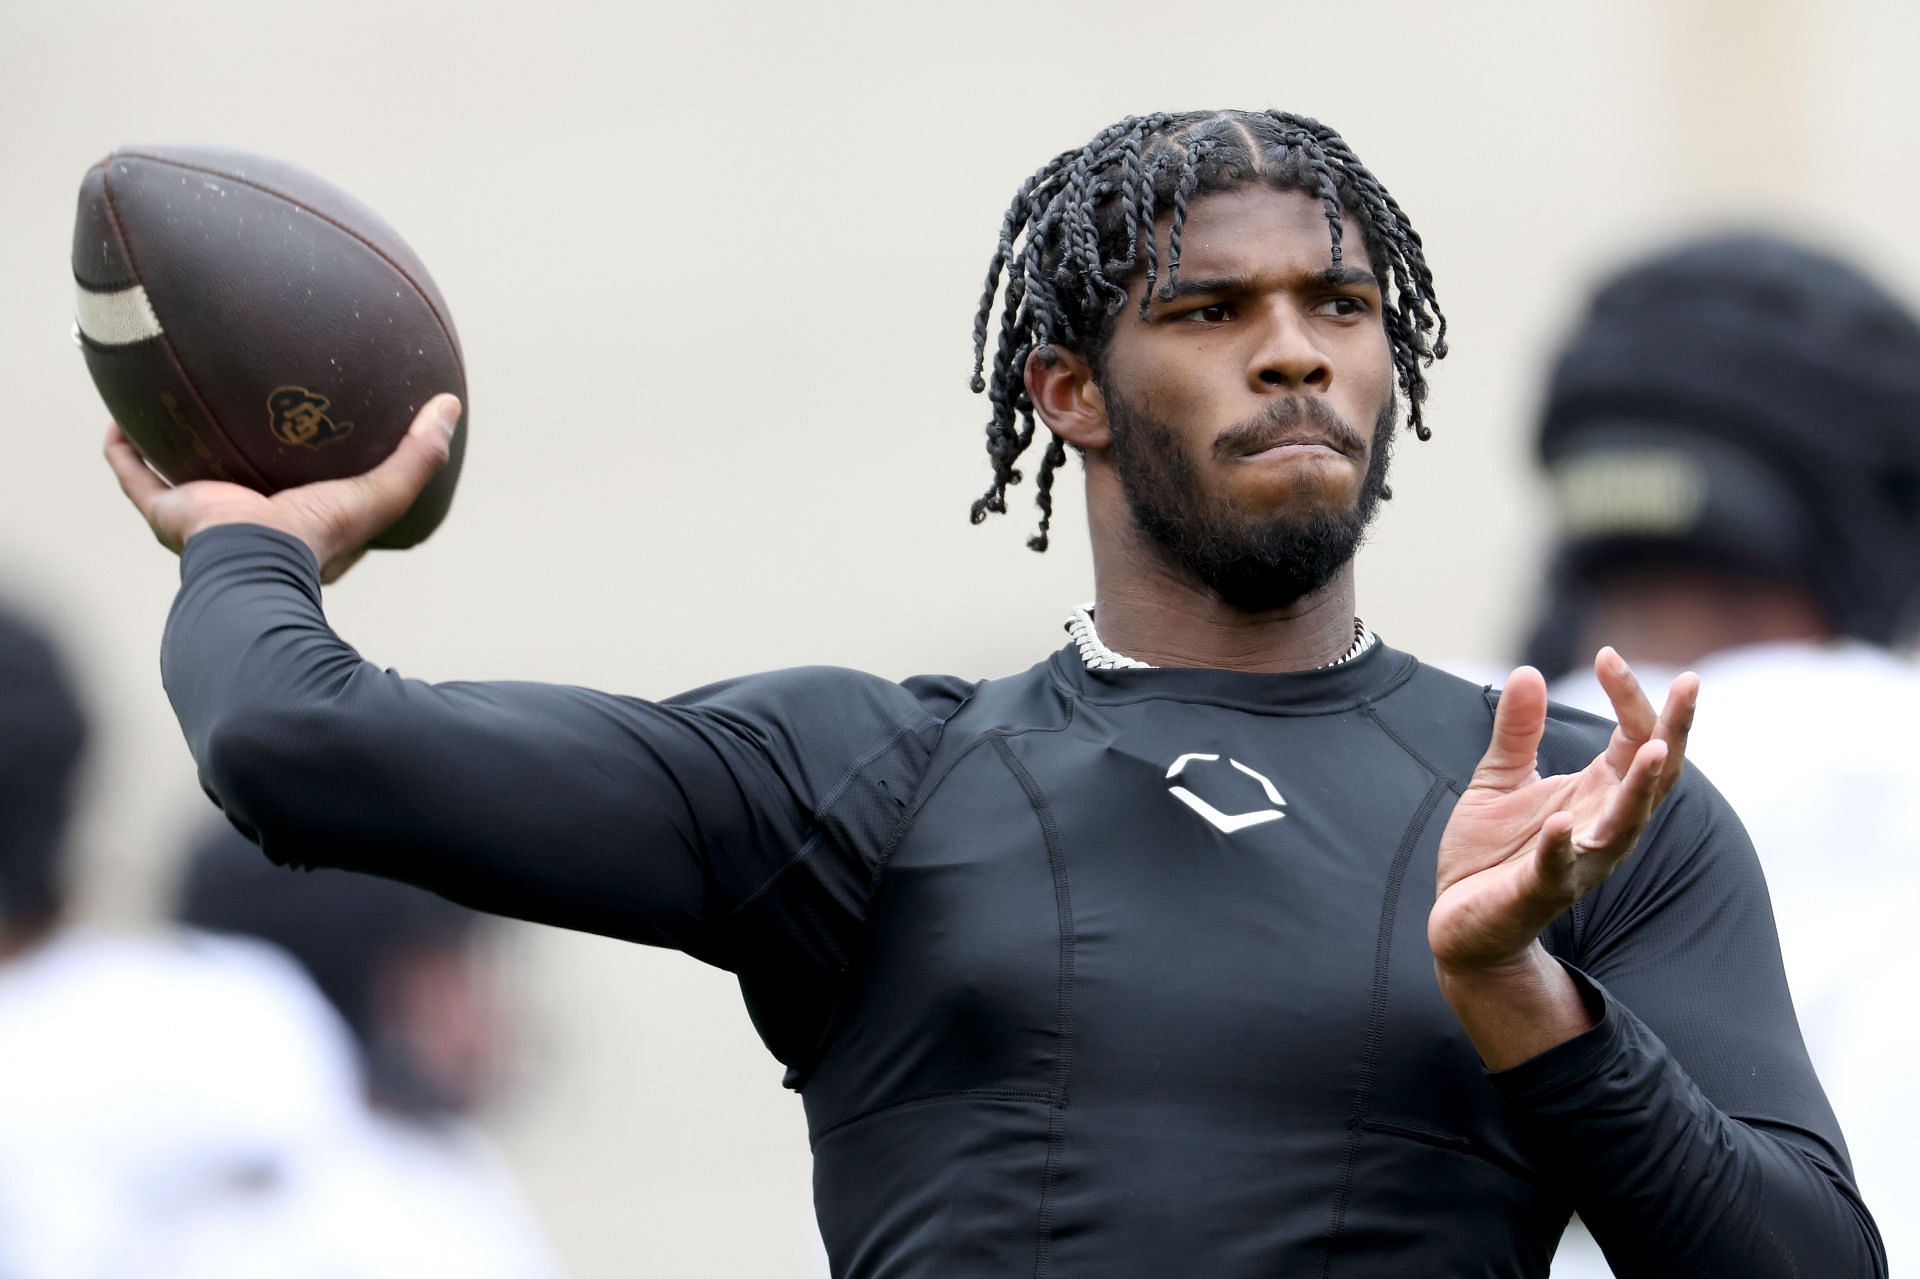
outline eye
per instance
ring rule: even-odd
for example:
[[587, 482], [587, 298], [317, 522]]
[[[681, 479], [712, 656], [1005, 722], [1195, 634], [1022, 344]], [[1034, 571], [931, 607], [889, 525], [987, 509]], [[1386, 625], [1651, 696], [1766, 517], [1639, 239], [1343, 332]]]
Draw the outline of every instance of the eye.
[[1233, 318], [1233, 308], [1231, 303], [1221, 302], [1197, 308], [1184, 314], [1181, 318], [1187, 321], [1208, 324], [1222, 324]]
[[1362, 298], [1346, 295], [1342, 295], [1326, 299], [1315, 308], [1316, 313], [1342, 318], [1356, 317], [1365, 314], [1369, 308], [1368, 303]]

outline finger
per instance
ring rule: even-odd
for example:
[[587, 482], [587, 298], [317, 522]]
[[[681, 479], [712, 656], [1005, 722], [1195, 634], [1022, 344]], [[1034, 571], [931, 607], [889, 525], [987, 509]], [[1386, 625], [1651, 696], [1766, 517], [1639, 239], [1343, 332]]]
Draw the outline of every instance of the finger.
[[394, 452], [378, 466], [353, 481], [364, 494], [364, 511], [370, 526], [364, 533], [369, 539], [400, 517], [450, 456], [451, 441], [461, 413], [460, 401], [450, 393], [435, 396], [421, 409]]
[[1623, 778], [1614, 788], [1599, 818], [1585, 831], [1580, 833], [1575, 842], [1583, 855], [1592, 854], [1610, 855], [1616, 860], [1629, 852], [1648, 822], [1659, 795], [1660, 778], [1668, 757], [1667, 743], [1655, 740], [1644, 743], [1636, 752]]
[[1658, 727], [1655, 712], [1638, 679], [1627, 662], [1609, 645], [1600, 649], [1595, 658], [1595, 673], [1613, 708], [1618, 727], [1609, 742], [1605, 755], [1606, 761], [1616, 774], [1625, 774], [1640, 744], [1650, 739]]
[[1661, 801], [1677, 782], [1683, 770], [1686, 749], [1696, 712], [1701, 683], [1697, 674], [1689, 671], [1678, 676], [1671, 685], [1654, 737], [1667, 745], [1668, 755], [1661, 772], [1656, 804]]
[[1549, 815], [1542, 825], [1536, 846], [1537, 875], [1555, 898], [1564, 893], [1573, 882], [1578, 857], [1573, 838], [1574, 819], [1571, 813], [1560, 811]]
[[1473, 784], [1511, 790], [1532, 779], [1535, 772], [1537, 750], [1544, 731], [1547, 705], [1545, 682], [1539, 671], [1528, 665], [1513, 670], [1496, 706], [1490, 743], [1474, 774]]
[[149, 467], [145, 459], [116, 424], [110, 424], [103, 450], [123, 492], [142, 516], [151, 524], [154, 520], [154, 505], [171, 487]]

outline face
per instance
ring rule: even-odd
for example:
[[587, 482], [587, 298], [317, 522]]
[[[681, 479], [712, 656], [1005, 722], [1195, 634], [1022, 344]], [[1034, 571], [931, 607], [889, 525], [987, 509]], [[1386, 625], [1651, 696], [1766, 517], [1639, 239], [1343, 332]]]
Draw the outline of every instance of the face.
[[390, 964], [377, 993], [380, 1017], [378, 1051], [392, 1052], [401, 1064], [409, 1083], [429, 1107], [466, 1114], [483, 1104], [498, 1082], [508, 1037], [504, 1018], [484, 956], [472, 938], [409, 950]]
[[1144, 283], [1136, 281], [1102, 360], [1096, 388], [1110, 436], [1106, 453], [1131, 520], [1167, 560], [1235, 607], [1251, 611], [1281, 608], [1322, 587], [1352, 558], [1384, 488], [1394, 417], [1392, 364], [1381, 318], [1381, 291], [1356, 226], [1347, 222], [1341, 265], [1333, 264], [1323, 204], [1304, 193], [1254, 185], [1195, 201], [1185, 227], [1180, 280], [1172, 300], [1155, 298], [1144, 320], [1136, 307]]

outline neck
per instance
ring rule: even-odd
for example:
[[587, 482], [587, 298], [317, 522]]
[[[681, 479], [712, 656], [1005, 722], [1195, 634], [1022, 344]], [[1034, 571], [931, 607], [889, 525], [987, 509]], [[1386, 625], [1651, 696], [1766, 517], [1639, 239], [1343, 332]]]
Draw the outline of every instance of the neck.
[[1153, 666], [1226, 669], [1260, 673], [1282, 673], [1317, 669], [1339, 660], [1354, 645], [1354, 575], [1351, 561], [1323, 588], [1282, 608], [1252, 612], [1236, 609], [1144, 547], [1095, 540], [1096, 616], [1101, 640], [1112, 650]]

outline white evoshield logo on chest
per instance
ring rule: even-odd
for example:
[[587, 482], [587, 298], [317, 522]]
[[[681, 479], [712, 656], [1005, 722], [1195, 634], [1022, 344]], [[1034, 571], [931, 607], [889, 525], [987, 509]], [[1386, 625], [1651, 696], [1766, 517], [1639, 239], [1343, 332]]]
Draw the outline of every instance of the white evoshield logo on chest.
[[1220, 754], [1188, 753], [1178, 757], [1168, 769], [1166, 776], [1171, 794], [1224, 833], [1231, 834], [1250, 827], [1277, 820], [1285, 816], [1286, 802], [1271, 780], [1258, 771], [1229, 757], [1226, 762], [1233, 769], [1257, 782], [1270, 804], [1235, 814], [1225, 813], [1174, 780], [1180, 777], [1190, 764], [1217, 763], [1221, 758]]

